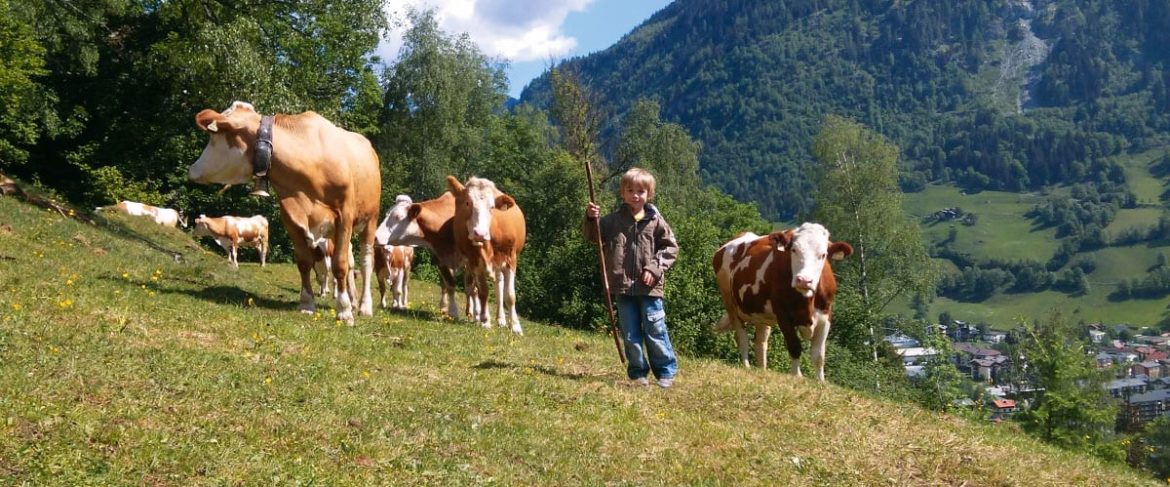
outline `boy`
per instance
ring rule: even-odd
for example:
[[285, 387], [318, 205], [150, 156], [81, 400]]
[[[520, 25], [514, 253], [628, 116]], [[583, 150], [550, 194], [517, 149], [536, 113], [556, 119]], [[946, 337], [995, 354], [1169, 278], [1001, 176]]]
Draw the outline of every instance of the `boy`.
[[[677, 360], [668, 336], [663, 305], [663, 276], [676, 260], [679, 247], [670, 227], [654, 205], [647, 203], [655, 194], [656, 182], [654, 176], [641, 168], [632, 168], [622, 176], [619, 189], [623, 204], [617, 210], [601, 218], [599, 227], [606, 257], [607, 277], [611, 291], [617, 296], [618, 315], [627, 361], [627, 374], [633, 385], [648, 386], [647, 374], [652, 371], [660, 388], [670, 387], [677, 372]], [[587, 239], [597, 241], [595, 222], [601, 210], [595, 203], [588, 203], [583, 230]]]

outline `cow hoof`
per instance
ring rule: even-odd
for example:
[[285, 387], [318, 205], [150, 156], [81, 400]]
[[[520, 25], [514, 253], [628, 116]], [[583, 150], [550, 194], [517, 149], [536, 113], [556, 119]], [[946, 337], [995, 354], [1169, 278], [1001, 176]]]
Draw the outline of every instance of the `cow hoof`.
[[300, 306], [299, 309], [300, 313], [305, 314], [311, 315], [316, 313], [316, 309], [315, 306]]
[[489, 322], [481, 322], [480, 325], [485, 329], [491, 329], [492, 327], [491, 323]]
[[523, 332], [521, 327], [517, 324], [518, 325], [513, 325], [511, 328], [512, 333], [518, 336], [523, 336]]
[[344, 322], [348, 325], [354, 325], [354, 317], [352, 311], [345, 311], [343, 312], [338, 312], [336, 317], [340, 321]]
[[360, 306], [359, 313], [362, 316], [373, 316], [373, 309], [372, 304], [368, 303], [364, 303]]

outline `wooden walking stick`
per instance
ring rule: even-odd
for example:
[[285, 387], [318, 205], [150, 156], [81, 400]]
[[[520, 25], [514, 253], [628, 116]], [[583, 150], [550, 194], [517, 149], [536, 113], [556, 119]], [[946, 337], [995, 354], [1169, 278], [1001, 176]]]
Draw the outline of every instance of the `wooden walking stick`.
[[[601, 236], [600, 227], [600, 214], [598, 217], [593, 219], [595, 235], [595, 242], [597, 249], [600, 273], [607, 305], [610, 328], [619, 357], [620, 362], [624, 364], [625, 360], [624, 353], [620, 339], [614, 310], [611, 292], [606, 273], [607, 269]], [[588, 160], [585, 160], [585, 167], [589, 191], [590, 203], [597, 205], [591, 167]]]

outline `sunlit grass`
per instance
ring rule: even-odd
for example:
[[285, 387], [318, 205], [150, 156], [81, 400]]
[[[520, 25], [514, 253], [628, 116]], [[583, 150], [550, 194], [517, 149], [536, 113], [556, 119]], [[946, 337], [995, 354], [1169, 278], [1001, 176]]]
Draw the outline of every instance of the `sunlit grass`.
[[335, 321], [330, 299], [313, 315], [298, 314], [296, 269], [287, 263], [261, 268], [250, 260], [231, 270], [222, 255], [203, 250], [183, 233], [126, 217], [111, 217], [108, 226], [89, 226], [0, 197], [0, 480], [19, 485], [284, 485], [696, 485], [1115, 485], [1143, 483], [1140, 475], [1034, 442], [1006, 425], [980, 425], [777, 373], [744, 370], [724, 363], [685, 358], [674, 389], [628, 387], [608, 337], [526, 322], [524, 338], [464, 322], [437, 320], [435, 285], [415, 281], [410, 312], [359, 317], [353, 327]]

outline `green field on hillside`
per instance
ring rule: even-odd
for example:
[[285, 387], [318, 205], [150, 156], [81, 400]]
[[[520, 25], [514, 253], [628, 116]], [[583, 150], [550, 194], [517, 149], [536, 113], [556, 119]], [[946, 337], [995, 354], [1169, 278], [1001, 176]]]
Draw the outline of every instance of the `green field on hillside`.
[[434, 284], [414, 281], [411, 312], [359, 317], [353, 327], [334, 321], [328, 299], [315, 316], [296, 313], [297, 283], [292, 264], [256, 265], [254, 253], [244, 249], [239, 270], [231, 269], [222, 254], [204, 250], [180, 230], [159, 228], [145, 219], [114, 215], [90, 225], [0, 196], [0, 464], [0, 478], [13, 485], [1123, 485], [1154, 484], [1129, 469], [1044, 445], [1020, 433], [1012, 424], [978, 424], [771, 371], [746, 370], [723, 362], [683, 358], [679, 381], [670, 389], [628, 387], [608, 337], [526, 321], [525, 336], [436, 318]]
[[[1054, 290], [1041, 293], [999, 294], [983, 302], [958, 302], [944, 298], [937, 298], [930, 308], [931, 318], [946, 310], [956, 318], [986, 322], [995, 327], [1006, 328], [1018, 318], [1039, 319], [1048, 316], [1054, 308], [1065, 311], [1078, 321], [1154, 325], [1166, 318], [1170, 308], [1170, 299], [1112, 301], [1108, 298], [1121, 280], [1142, 279], [1152, 267], [1159, 253], [1170, 253], [1168, 246], [1142, 244], [1124, 247], [1112, 247], [1079, 254], [1075, 259], [1092, 259], [1097, 269], [1089, 275], [1090, 292], [1083, 296], [1071, 296]], [[1031, 259], [1045, 264], [1061, 244], [1053, 228], [1036, 228], [1024, 214], [1045, 197], [1037, 193], [1013, 193], [986, 191], [970, 194], [951, 186], [930, 185], [922, 192], [905, 194], [903, 207], [910, 216], [921, 222], [923, 217], [948, 207], [958, 207], [978, 215], [977, 224], [968, 227], [957, 221], [921, 223], [924, 237], [931, 246], [946, 239], [952, 228], [956, 230], [954, 248], [978, 259]], [[1161, 149], [1116, 158], [1124, 169], [1128, 183], [1142, 206], [1120, 210], [1105, 231], [1114, 236], [1130, 228], [1146, 229], [1155, 224], [1163, 211], [1159, 199], [1165, 183], [1150, 173], [1149, 165], [1165, 153]], [[947, 260], [935, 260], [944, 272], [958, 272], [957, 268]], [[903, 303], [896, 311], [908, 313], [909, 307]], [[1057, 194], [1067, 189], [1057, 188], [1050, 190]]]

